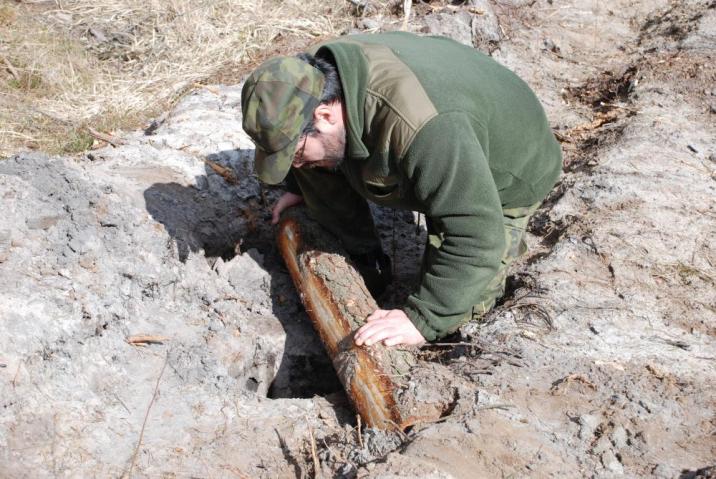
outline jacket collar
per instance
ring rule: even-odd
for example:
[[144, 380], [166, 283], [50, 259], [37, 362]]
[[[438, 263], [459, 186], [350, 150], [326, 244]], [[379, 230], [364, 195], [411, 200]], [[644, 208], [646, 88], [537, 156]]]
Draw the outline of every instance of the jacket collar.
[[337, 41], [325, 45], [318, 50], [326, 49], [333, 55], [340, 77], [343, 90], [346, 117], [347, 157], [363, 159], [369, 157], [369, 152], [362, 140], [364, 129], [364, 107], [367, 83], [367, 62], [359, 44], [348, 41]]

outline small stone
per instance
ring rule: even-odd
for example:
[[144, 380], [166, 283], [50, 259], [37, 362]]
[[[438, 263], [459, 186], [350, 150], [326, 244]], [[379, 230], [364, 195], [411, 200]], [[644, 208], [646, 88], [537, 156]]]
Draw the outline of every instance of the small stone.
[[580, 425], [579, 436], [580, 440], [588, 440], [592, 438], [597, 427], [599, 426], [600, 420], [599, 418], [593, 415], [585, 414], [579, 417], [578, 421]]
[[487, 51], [491, 53], [498, 48], [498, 44], [502, 39], [502, 32], [498, 18], [490, 2], [486, 0], [470, 0], [470, 5], [479, 10], [483, 14], [473, 16], [472, 23], [472, 40], [476, 48]]
[[628, 435], [626, 430], [621, 426], [615, 427], [610, 436], [612, 443], [616, 449], [621, 449], [628, 447]]
[[96, 40], [97, 42], [102, 43], [107, 41], [107, 37], [103, 31], [101, 29], [93, 27], [90, 27], [88, 31]]
[[57, 12], [59, 13], [55, 13], [54, 17], [60, 22], [68, 24], [73, 22], [73, 17], [71, 14], [63, 12]]
[[96, 259], [94, 255], [89, 254], [85, 254], [80, 257], [79, 263], [81, 267], [90, 271], [96, 272], [97, 268], [96, 267]]
[[378, 30], [382, 27], [381, 23], [374, 19], [370, 18], [363, 18], [358, 22], [358, 26], [362, 29], [367, 30]]
[[602, 454], [600, 458], [603, 466], [608, 470], [616, 474], [623, 474], [624, 472], [623, 466], [616, 456], [611, 450], [607, 450]]
[[473, 434], [478, 434], [480, 430], [480, 421], [476, 419], [472, 419], [465, 422], [465, 426], [468, 433]]
[[41, 216], [34, 218], [29, 218], [26, 220], [26, 224], [29, 229], [38, 230], [36, 229], [46, 230], [55, 225], [60, 217], [56, 216]]
[[458, 12], [457, 14], [443, 13], [437, 13], [426, 15], [424, 21], [428, 28], [428, 32], [435, 35], [445, 36], [465, 45], [473, 47], [473, 35], [471, 23], [472, 20], [470, 14], [466, 12]]
[[554, 53], [559, 53], [560, 51], [560, 47], [555, 44], [551, 39], [547, 38], [543, 40], [543, 42], [545, 49]]
[[598, 455], [603, 453], [611, 449], [611, 442], [607, 436], [601, 436], [598, 440], [594, 446], [591, 451], [593, 454]]
[[664, 464], [658, 464], [653, 468], [651, 472], [653, 477], [659, 479], [671, 479], [679, 476], [679, 471], [676, 469]]
[[[515, 8], [530, 6], [534, 4], [536, 0], [497, 0], [495, 3], [499, 5]], [[548, 1], [549, 4], [552, 4], [552, 1]]]

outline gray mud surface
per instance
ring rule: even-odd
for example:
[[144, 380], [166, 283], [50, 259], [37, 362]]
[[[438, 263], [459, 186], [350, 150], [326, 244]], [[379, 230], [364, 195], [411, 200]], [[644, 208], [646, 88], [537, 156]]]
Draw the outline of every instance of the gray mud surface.
[[[473, 322], [441, 344], [424, 347], [416, 375], [435, 374], [435, 389], [420, 392], [426, 397], [451, 391], [455, 402], [440, 422], [416, 425], [403, 436], [360, 428], [274, 247], [268, 208], [281, 189], [262, 190], [252, 173], [252, 145], [240, 128], [240, 85], [201, 88], [184, 98], [153, 132], [122, 133], [125, 145], [101, 148], [76, 158], [54, 158], [28, 152], [0, 161], [0, 391], [0, 477], [307, 477], [320, 468], [326, 477], [696, 477], [716, 475], [716, 66], [716, 4], [712, 1], [649, 2], [539, 1], [500, 0], [439, 9], [416, 5], [411, 30], [446, 34], [488, 52], [522, 76], [539, 95], [565, 152], [565, 174], [531, 224], [530, 253], [514, 267], [505, 300], [479, 324]], [[397, 280], [381, 304], [398, 306], [413, 284], [424, 240], [424, 221], [410, 213], [376, 210], [386, 250], [395, 254]], [[204, 160], [229, 169], [236, 181], [228, 182]], [[367, 13], [361, 24], [373, 30], [384, 27]], [[138, 335], [153, 336], [152, 343], [131, 344]]]

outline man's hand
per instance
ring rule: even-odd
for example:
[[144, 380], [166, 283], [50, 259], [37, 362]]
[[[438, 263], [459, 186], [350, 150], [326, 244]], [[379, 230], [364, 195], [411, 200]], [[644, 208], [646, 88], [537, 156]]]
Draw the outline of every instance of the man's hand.
[[365, 345], [369, 346], [378, 342], [383, 341], [385, 346], [407, 345], [419, 345], [425, 342], [425, 339], [402, 310], [384, 310], [378, 309], [368, 317], [365, 324], [359, 328], [354, 337], [354, 341], [357, 346]]
[[286, 209], [290, 207], [294, 206], [303, 202], [303, 197], [294, 193], [286, 192], [279, 198], [275, 204], [272, 209], [272, 217], [271, 224], [277, 224], [280, 218], [280, 214]]

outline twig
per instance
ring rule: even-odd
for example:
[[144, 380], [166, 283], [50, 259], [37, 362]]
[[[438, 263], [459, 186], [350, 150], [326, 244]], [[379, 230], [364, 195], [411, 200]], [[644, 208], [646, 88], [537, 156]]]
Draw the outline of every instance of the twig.
[[572, 382], [577, 382], [583, 384], [594, 391], [598, 390], [597, 389], [596, 385], [590, 381], [584, 376], [581, 374], [572, 373], [556, 381], [552, 384], [551, 391], [555, 392], [559, 390], [561, 386], [566, 385]]
[[232, 170], [228, 168], [222, 166], [217, 163], [207, 159], [203, 160], [213, 171], [219, 175], [224, 178], [227, 183], [234, 185], [238, 183], [236, 176]]
[[307, 426], [310, 440], [311, 452], [314, 468], [314, 478], [318, 479], [322, 478], [320, 461], [318, 457], [316, 448], [316, 444], [312, 429], [309, 422], [308, 417], [306, 417]]
[[2, 58], [8, 70], [17, 82], [21, 81], [21, 77], [18, 71], [17, 70], [10, 62], [7, 58], [3, 56]]
[[131, 411], [118, 395], [115, 393], [114, 395], [115, 397], [122, 406], [124, 407], [127, 412], [131, 414]]
[[18, 366], [15, 374], [11, 383], [14, 389], [16, 388], [17, 378], [18, 378], [21, 366], [22, 366], [23, 360], [21, 360], [18, 364]]
[[168, 360], [169, 356], [167, 352], [164, 362], [156, 382], [152, 398], [147, 408], [142, 425], [137, 445], [133, 454], [129, 469], [127, 473], [127, 478], [131, 478], [133, 468], [142, 442], [145, 429], [149, 414], [152, 407], [156, 399], [158, 392], [160, 381], [164, 373]]
[[510, 351], [496, 350], [491, 349], [481, 343], [464, 342], [446, 343], [442, 343], [436, 342], [434, 343], [426, 343], [423, 347], [435, 346], [442, 347], [446, 347], [463, 346], [468, 347], [479, 348], [481, 353], [486, 354], [499, 354], [520, 357], [519, 354]]
[[[417, 419], [410, 425], [414, 425], [435, 424], [444, 422], [451, 419], [461, 419], [466, 417], [470, 412], [466, 412], [458, 414], [449, 414], [436, 419]], [[506, 410], [515, 406], [511, 404], [496, 404], [492, 405], [488, 405], [481, 407], [473, 409], [474, 413], [475, 412], [492, 409], [497, 409]]]
[[552, 130], [552, 132], [556, 139], [561, 143], [567, 142], [568, 143], [573, 143], [573, 139], [563, 134], [556, 131], [557, 130]]
[[364, 447], [362, 435], [362, 422], [361, 417], [358, 413], [356, 416], [357, 420], [358, 440], [361, 449], [365, 448]]
[[507, 409], [515, 407], [514, 405], [510, 404], [495, 404], [491, 405], [488, 405], [480, 407], [475, 409], [476, 412], [485, 410], [496, 409], [507, 410]]
[[102, 141], [104, 141], [115, 147], [126, 144], [126, 141], [122, 139], [112, 135], [100, 132], [88, 126], [87, 129], [90, 135], [91, 136]]
[[690, 346], [687, 342], [679, 340], [674, 340], [669, 338], [665, 338], [657, 336], [653, 336], [648, 339], [656, 341], [661, 342], [668, 345], [676, 347], [683, 350], [689, 350]]
[[69, 127], [74, 127], [73, 122], [60, 118], [45, 111], [37, 109], [38, 108], [28, 107], [30, 111], [31, 111], [46, 117], [51, 120]]
[[220, 95], [220, 90], [216, 87], [202, 84], [194, 81], [193, 86], [198, 89], [205, 89], [212, 93], [216, 95]]
[[540, 305], [536, 303], [519, 303], [517, 304], [513, 304], [503, 309], [505, 311], [519, 310], [525, 308], [528, 310], [527, 314], [520, 320], [516, 320], [516, 322], [521, 322], [531, 324], [527, 319], [529, 318], [528, 314], [533, 312], [539, 316], [550, 330], [555, 330], [554, 323], [548, 311]]
[[22, 138], [32, 141], [36, 141], [36, 138], [26, 135], [22, 133], [10, 130], [0, 130], [0, 134]]
[[161, 344], [169, 339], [169, 338], [163, 336], [149, 335], [134, 335], [126, 338], [126, 342], [130, 344], [138, 345], [151, 344]]
[[481, 375], [479, 374], [493, 375], [495, 371], [488, 369], [473, 369], [475, 370], [470, 370], [464, 371], [464, 374], [471, 375]]

